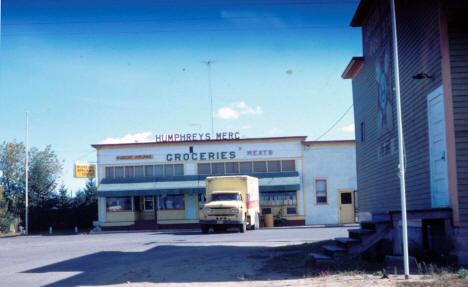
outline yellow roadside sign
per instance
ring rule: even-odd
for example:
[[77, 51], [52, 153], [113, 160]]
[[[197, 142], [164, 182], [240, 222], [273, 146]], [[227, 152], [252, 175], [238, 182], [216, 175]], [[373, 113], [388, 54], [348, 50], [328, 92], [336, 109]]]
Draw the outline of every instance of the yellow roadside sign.
[[96, 176], [96, 165], [94, 164], [77, 164], [76, 162], [75, 167], [75, 178], [95, 178]]

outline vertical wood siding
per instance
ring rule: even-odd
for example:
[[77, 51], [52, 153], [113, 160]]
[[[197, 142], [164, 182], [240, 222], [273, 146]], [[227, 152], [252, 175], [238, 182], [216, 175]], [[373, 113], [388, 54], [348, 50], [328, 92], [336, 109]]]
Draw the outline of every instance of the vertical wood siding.
[[[437, 0], [414, 0], [410, 1], [397, 1], [397, 16], [400, 70], [400, 77], [407, 171], [407, 205], [409, 210], [427, 209], [431, 207], [429, 151], [427, 112], [427, 95], [441, 85], [441, 72], [439, 30], [439, 9]], [[383, 134], [379, 134], [377, 123], [377, 83], [375, 79], [375, 64], [379, 51], [387, 44], [390, 48], [391, 74], [393, 79], [393, 60], [389, 1], [377, 0], [369, 17], [363, 25], [363, 45], [365, 62], [363, 68], [353, 81], [353, 97], [355, 114], [356, 134], [357, 169], [360, 210], [375, 212], [400, 210], [400, 190], [398, 174], [398, 155], [396, 117], [396, 108], [394, 103], [393, 110], [393, 129]], [[435, 80], [426, 79], [416, 80], [411, 76], [423, 72], [435, 77]], [[360, 142], [360, 124], [365, 121], [365, 142]], [[378, 35], [369, 31], [379, 31]], [[372, 20], [379, 17], [380, 21]], [[382, 25], [376, 29], [375, 25]]]
[[452, 84], [452, 90], [454, 113], [455, 136], [457, 163], [457, 173], [458, 193], [460, 221], [468, 221], [468, 27], [468, 20], [460, 18], [458, 19], [452, 19], [449, 23], [448, 28], [450, 57]]

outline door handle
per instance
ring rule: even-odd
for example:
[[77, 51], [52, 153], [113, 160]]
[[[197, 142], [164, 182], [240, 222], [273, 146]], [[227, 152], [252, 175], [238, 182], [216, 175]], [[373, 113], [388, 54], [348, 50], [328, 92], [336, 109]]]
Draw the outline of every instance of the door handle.
[[446, 156], [445, 155], [445, 151], [443, 151], [442, 154], [441, 159], [444, 160], [445, 160]]

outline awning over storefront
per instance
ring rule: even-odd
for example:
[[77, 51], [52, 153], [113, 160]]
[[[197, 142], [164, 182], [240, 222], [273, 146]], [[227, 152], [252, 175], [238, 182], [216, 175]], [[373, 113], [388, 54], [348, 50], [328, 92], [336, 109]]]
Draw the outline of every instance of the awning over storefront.
[[[102, 180], [98, 188], [98, 197], [104, 197], [131, 196], [157, 195], [174, 194], [200, 194], [205, 192], [205, 181], [206, 175], [187, 175], [189, 176], [161, 177], [123, 178], [106, 178]], [[257, 173], [248, 175], [259, 178], [260, 192], [278, 191], [289, 191], [300, 190], [300, 178], [298, 172], [279, 172], [277, 173]]]

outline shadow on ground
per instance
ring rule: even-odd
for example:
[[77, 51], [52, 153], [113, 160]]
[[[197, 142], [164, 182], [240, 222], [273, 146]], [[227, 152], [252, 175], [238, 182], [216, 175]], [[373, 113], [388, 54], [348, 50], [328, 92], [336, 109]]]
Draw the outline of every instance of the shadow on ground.
[[[81, 272], [71, 277], [46, 285], [51, 286], [101, 285], [118, 284], [129, 282], [149, 282], [153, 283], [164, 282], [219, 282], [260, 279], [270, 279], [258, 271], [263, 265], [263, 260], [255, 259], [248, 256], [265, 253], [265, 247], [208, 246], [158, 246], [142, 252], [100, 252], [25, 271], [23, 273], [74, 272]], [[288, 276], [276, 275], [276, 279], [284, 279]]]

